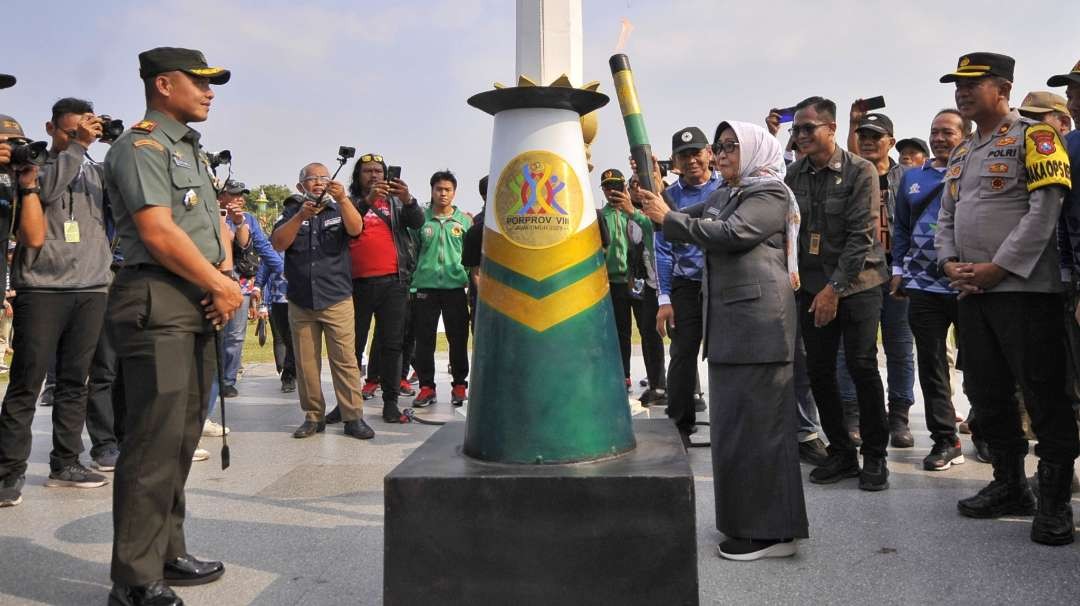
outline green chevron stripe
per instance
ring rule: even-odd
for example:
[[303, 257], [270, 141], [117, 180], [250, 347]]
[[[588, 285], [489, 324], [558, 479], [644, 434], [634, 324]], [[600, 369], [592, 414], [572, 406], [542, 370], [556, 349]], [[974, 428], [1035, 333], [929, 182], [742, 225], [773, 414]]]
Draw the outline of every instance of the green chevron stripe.
[[487, 258], [483, 259], [483, 270], [487, 277], [495, 279], [503, 284], [537, 299], [541, 299], [572, 285], [591, 274], [601, 265], [605, 263], [604, 253], [600, 251], [595, 255], [542, 281], [538, 281], [518, 273]]

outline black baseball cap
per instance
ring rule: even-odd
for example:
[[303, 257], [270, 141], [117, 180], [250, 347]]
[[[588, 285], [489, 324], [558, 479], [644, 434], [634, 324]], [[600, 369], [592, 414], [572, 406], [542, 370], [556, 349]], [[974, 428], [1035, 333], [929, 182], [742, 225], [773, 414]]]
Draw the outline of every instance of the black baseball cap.
[[247, 194], [251, 192], [244, 183], [236, 180], [230, 179], [225, 183], [224, 191], [232, 195], [241, 194]]
[[896, 149], [901, 152], [906, 147], [912, 146], [917, 148], [928, 156], [932, 154], [927, 143], [923, 140], [919, 138], [906, 138], [896, 142]]
[[16, 83], [16, 79], [14, 76], [6, 74], [0, 74], [0, 89], [8, 88], [12, 86]]
[[1055, 75], [1048, 79], [1047, 85], [1053, 87], [1066, 86], [1071, 83], [1080, 83], [1080, 61], [1078, 61], [1072, 68], [1069, 73], [1065, 74]]
[[891, 136], [893, 136], [894, 131], [892, 122], [885, 114], [877, 113], [868, 113], [861, 119], [856, 128], [856, 133], [860, 130], [869, 130]]
[[708, 140], [704, 133], [697, 127], [691, 126], [682, 128], [673, 135], [672, 140], [672, 155], [675, 155], [685, 150], [699, 150], [708, 146]]
[[965, 78], [971, 78], [987, 76], [999, 76], [1011, 82], [1013, 81], [1015, 60], [1008, 56], [1000, 54], [987, 52], [975, 52], [961, 56], [958, 62], [956, 70], [943, 76], [938, 80], [942, 83], [949, 83]]
[[189, 49], [169, 47], [159, 47], [139, 53], [140, 69], [140, 77], [144, 79], [153, 77], [159, 74], [174, 71], [182, 71], [191, 75], [208, 78], [211, 84], [219, 85], [227, 83], [231, 76], [230, 71], [219, 67], [210, 67], [201, 51]]
[[625, 187], [625, 179], [623, 174], [617, 169], [612, 168], [604, 171], [601, 176], [601, 187], [605, 187], [609, 185], [619, 188]]

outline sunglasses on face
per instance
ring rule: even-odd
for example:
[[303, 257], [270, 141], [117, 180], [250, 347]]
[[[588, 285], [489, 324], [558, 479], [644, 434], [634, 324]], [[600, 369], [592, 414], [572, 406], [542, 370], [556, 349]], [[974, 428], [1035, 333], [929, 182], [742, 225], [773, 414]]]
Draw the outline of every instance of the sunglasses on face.
[[722, 152], [726, 154], [731, 154], [740, 146], [739, 142], [735, 141], [724, 141], [715, 143], [712, 146], [712, 150], [714, 154], [718, 155]]
[[362, 163], [373, 162], [384, 163], [384, 159], [381, 155], [373, 154], [366, 154], [360, 157], [360, 162]]
[[794, 125], [789, 129], [789, 133], [793, 136], [798, 137], [800, 134], [811, 135], [816, 131], [816, 129], [826, 125], [823, 123], [805, 123], [807, 124]]

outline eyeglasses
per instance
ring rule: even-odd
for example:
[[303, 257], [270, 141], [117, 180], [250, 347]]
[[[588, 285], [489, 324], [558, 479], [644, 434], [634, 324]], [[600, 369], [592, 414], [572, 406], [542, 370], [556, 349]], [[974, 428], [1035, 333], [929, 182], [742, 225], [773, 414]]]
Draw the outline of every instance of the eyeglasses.
[[794, 125], [789, 129], [789, 133], [793, 136], [799, 136], [800, 134], [811, 135], [815, 132], [816, 129], [826, 125], [822, 123], [806, 123], [808, 124]]
[[714, 154], [718, 155], [722, 152], [726, 154], [731, 154], [741, 145], [736, 141], [724, 141], [722, 142], [717, 142], [712, 145], [712, 150]]
[[360, 162], [362, 163], [373, 162], [384, 163], [384, 159], [381, 155], [375, 154], [366, 154], [360, 157]]
[[327, 183], [331, 180], [329, 176], [308, 176], [303, 179], [304, 182], [314, 181], [320, 183]]

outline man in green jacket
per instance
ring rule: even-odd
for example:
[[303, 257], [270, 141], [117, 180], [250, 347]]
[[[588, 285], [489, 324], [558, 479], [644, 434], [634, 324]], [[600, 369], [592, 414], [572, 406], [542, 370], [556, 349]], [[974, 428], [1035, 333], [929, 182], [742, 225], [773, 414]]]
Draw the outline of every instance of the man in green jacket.
[[607, 203], [599, 213], [609, 235], [606, 257], [611, 299], [613, 303], [627, 390], [631, 389], [630, 364], [631, 310], [636, 320], [641, 337], [642, 351], [650, 388], [640, 396], [641, 403], [646, 404], [666, 399], [663, 342], [656, 328], [656, 315], [658, 308], [655, 263], [652, 255], [654, 227], [650, 220], [632, 205], [622, 173], [616, 169], [608, 169], [601, 174], [601, 187]]
[[419, 375], [420, 391], [413, 403], [417, 407], [428, 406], [436, 402], [434, 355], [438, 322], [441, 314], [449, 346], [452, 380], [451, 403], [456, 406], [461, 405], [467, 397], [469, 310], [465, 288], [468, 283], [468, 275], [461, 261], [464, 236], [473, 221], [453, 204], [457, 183], [456, 178], [449, 170], [436, 172], [430, 179], [432, 201], [425, 213], [425, 222], [414, 234], [418, 243], [418, 264], [412, 278], [412, 287], [415, 291], [412, 313], [413, 329], [416, 340], [414, 365]]

